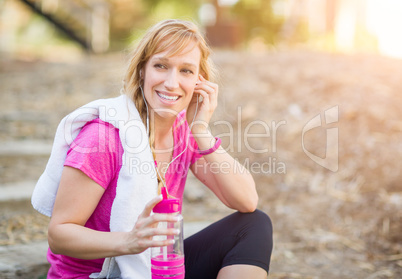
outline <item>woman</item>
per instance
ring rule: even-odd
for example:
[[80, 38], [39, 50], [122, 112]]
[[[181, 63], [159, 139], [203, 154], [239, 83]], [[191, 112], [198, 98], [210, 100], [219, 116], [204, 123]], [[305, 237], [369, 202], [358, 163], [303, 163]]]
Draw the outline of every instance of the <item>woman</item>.
[[[152, 238], [156, 235], [173, 235], [178, 231], [158, 229], [156, 225], [162, 221], [175, 221], [172, 217], [161, 214], [151, 214], [152, 209], [162, 198], [156, 194], [157, 185], [166, 185], [169, 194], [181, 200], [188, 169], [201, 181], [227, 206], [238, 211], [184, 241], [186, 278], [266, 278], [272, 249], [272, 228], [268, 216], [256, 209], [258, 200], [254, 181], [250, 173], [235, 171], [241, 167], [220, 145], [220, 140], [212, 136], [208, 129], [208, 124], [217, 105], [218, 85], [210, 81], [213, 76], [213, 68], [209, 58], [210, 51], [203, 37], [193, 23], [179, 20], [165, 20], [149, 29], [133, 53], [125, 79], [124, 97], [96, 102], [96, 113], [87, 120], [88, 113], [80, 113], [84, 121], [75, 116], [70, 127], [82, 122], [66, 153], [55, 201], [51, 206], [51, 218], [48, 231], [49, 248], [48, 259], [51, 265], [47, 278], [87, 278], [92, 274], [92, 278], [105, 278], [110, 276], [115, 256], [120, 270], [109, 278], [149, 278], [150, 274], [146, 256], [147, 248], [168, 245], [169, 241], [157, 241]], [[127, 106], [135, 110], [142, 122], [137, 131], [146, 131], [146, 138], [149, 143], [144, 148], [133, 151], [134, 142], [141, 137], [126, 123], [121, 115]], [[151, 150], [156, 167], [156, 172], [143, 170], [144, 162], [149, 162], [146, 149]], [[210, 167], [211, 162], [215, 165], [225, 163], [225, 172], [218, 172]], [[33, 200], [34, 207], [38, 209], [36, 197], [40, 191], [39, 181]], [[132, 191], [133, 200], [125, 198], [125, 191]], [[135, 184], [138, 190], [131, 190], [129, 184]], [[155, 178], [149, 178], [157, 172], [158, 183]], [[147, 158], [139, 164], [138, 158]], [[231, 172], [226, 171], [229, 163]], [[68, 119], [61, 126], [66, 127]], [[54, 147], [52, 153], [59, 151]]]

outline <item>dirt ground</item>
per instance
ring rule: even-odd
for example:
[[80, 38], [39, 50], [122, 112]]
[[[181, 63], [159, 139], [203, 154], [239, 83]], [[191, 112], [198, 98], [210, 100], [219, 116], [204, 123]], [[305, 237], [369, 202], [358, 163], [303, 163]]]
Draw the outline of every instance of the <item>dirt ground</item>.
[[[274, 248], [269, 278], [402, 278], [402, 93], [402, 61], [375, 56], [329, 54], [300, 50], [263, 53], [217, 51], [212, 57], [220, 71], [220, 104], [211, 123], [213, 133], [222, 138], [223, 145], [238, 160], [249, 168], [256, 181], [260, 197], [259, 208], [270, 215], [274, 226]], [[12, 60], [0, 56], [0, 120], [0, 141], [33, 140], [51, 142], [58, 122], [62, 117], [73, 109], [94, 99], [118, 96], [124, 71], [124, 57], [120, 54], [111, 54], [106, 56], [88, 57], [70, 63]], [[12, 245], [16, 243], [40, 240], [46, 237], [46, 219], [36, 214], [2, 209], [0, 223], [6, 230], [0, 233], [0, 245]], [[184, 209], [185, 221], [215, 221], [230, 212], [210, 193], [189, 180]], [[45, 156], [0, 158], [0, 185], [21, 180], [36, 180], [47, 161]]]

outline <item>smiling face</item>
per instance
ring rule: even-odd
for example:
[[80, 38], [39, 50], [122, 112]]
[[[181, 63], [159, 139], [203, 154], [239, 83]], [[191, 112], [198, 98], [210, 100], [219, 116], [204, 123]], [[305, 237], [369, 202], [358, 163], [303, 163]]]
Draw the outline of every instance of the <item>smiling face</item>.
[[149, 108], [155, 112], [155, 117], [168, 118], [175, 118], [179, 112], [188, 107], [191, 100], [196, 83], [198, 80], [200, 66], [201, 54], [200, 50], [196, 43], [192, 42], [184, 48], [182, 52], [173, 56], [169, 56], [170, 50], [171, 49], [152, 55], [146, 64], [143, 70], [144, 86], [144, 92]]

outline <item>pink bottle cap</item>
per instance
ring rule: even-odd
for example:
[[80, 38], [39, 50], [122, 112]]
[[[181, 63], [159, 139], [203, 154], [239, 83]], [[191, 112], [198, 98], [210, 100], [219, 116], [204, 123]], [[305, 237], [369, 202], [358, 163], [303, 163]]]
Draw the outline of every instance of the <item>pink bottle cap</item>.
[[168, 198], [167, 192], [165, 187], [162, 187], [161, 190], [163, 196], [163, 200], [154, 206], [153, 211], [155, 213], [172, 213], [179, 212], [180, 204], [180, 200], [178, 199], [174, 199]]

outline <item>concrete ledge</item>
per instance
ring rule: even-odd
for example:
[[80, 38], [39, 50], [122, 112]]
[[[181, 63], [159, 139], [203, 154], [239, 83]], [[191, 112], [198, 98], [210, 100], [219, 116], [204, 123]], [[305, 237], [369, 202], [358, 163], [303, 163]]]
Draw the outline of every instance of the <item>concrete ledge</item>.
[[13, 141], [3, 142], [0, 146], [0, 155], [3, 156], [46, 156], [50, 155], [52, 147], [52, 142], [50, 142], [39, 140], [22, 140], [18, 141]]

